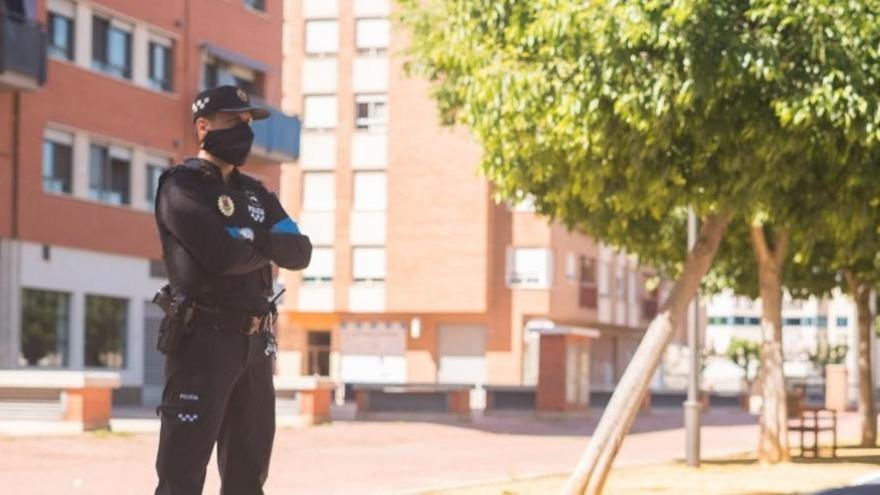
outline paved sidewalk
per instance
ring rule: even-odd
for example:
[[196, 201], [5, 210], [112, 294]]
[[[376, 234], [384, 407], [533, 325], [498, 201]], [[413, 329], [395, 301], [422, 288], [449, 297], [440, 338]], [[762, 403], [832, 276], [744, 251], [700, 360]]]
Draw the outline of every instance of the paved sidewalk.
[[[374, 494], [405, 493], [482, 482], [565, 472], [572, 468], [586, 444], [586, 437], [595, 425], [599, 411], [594, 411], [587, 419], [539, 420], [525, 416], [478, 418], [472, 423], [348, 422], [303, 429], [281, 429], [277, 435], [270, 476], [266, 489], [267, 494]], [[156, 434], [111, 434], [105, 433], [61, 437], [0, 439], [0, 479], [3, 483], [3, 492], [18, 495], [66, 494], [113, 495], [150, 493], [154, 483], [153, 463], [157, 441]], [[617, 466], [668, 461], [683, 456], [682, 412], [678, 409], [656, 409], [649, 415], [639, 416], [617, 459]], [[703, 451], [706, 456], [729, 454], [753, 449], [758, 439], [755, 418], [739, 410], [718, 408], [706, 415], [703, 433]], [[841, 437], [852, 438], [857, 434], [858, 420], [852, 413], [841, 418]], [[218, 493], [219, 482], [214, 463], [209, 468], [205, 494]]]

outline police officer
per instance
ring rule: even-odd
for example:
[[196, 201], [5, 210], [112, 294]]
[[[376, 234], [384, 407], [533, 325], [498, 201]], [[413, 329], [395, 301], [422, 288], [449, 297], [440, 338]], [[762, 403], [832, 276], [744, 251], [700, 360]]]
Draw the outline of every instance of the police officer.
[[155, 213], [170, 284], [156, 296], [166, 313], [160, 331], [159, 347], [166, 355], [166, 382], [160, 410], [161, 430], [156, 466], [159, 480], [156, 495], [189, 495], [201, 493], [208, 463], [216, 441], [223, 495], [261, 495], [268, 470], [275, 429], [275, 399], [273, 383], [274, 337], [272, 330], [274, 311], [271, 262], [290, 270], [304, 269], [310, 261], [311, 244], [282, 208], [276, 196], [266, 190], [260, 182], [240, 172], [254, 140], [250, 121], [270, 116], [266, 109], [252, 106], [245, 91], [232, 86], [222, 86], [199, 93], [192, 106], [192, 115], [200, 147], [199, 154], [166, 171], [160, 178]]

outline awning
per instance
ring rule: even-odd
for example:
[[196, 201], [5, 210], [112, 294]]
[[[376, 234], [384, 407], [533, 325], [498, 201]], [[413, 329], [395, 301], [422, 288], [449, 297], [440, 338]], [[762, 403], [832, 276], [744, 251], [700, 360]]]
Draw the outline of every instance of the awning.
[[571, 325], [561, 325], [549, 319], [543, 318], [529, 320], [525, 326], [527, 332], [534, 332], [543, 335], [571, 335], [592, 338], [598, 338], [600, 335], [600, 331], [594, 328]]
[[201, 47], [206, 53], [231, 63], [265, 73], [269, 72], [270, 67], [268, 64], [255, 60], [243, 55], [230, 50], [207, 42], [202, 42]]

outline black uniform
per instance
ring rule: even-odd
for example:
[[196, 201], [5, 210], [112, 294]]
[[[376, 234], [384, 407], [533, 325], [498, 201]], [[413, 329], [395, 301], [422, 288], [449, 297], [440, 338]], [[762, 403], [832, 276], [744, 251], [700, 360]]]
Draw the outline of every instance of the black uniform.
[[201, 159], [191, 158], [161, 175], [156, 203], [156, 217], [172, 292], [188, 296], [196, 305], [186, 326], [189, 330], [178, 351], [166, 357], [166, 383], [160, 408], [162, 428], [156, 466], [160, 481], [155, 494], [201, 494], [208, 462], [216, 440], [223, 495], [259, 495], [266, 480], [275, 427], [275, 400], [273, 383], [274, 337], [270, 331], [255, 331], [255, 321], [272, 311], [267, 298], [273, 294], [271, 261], [286, 269], [303, 269], [310, 260], [311, 244], [284, 211], [275, 195], [268, 192], [259, 182], [234, 169], [227, 185], [223, 180], [218, 168]]

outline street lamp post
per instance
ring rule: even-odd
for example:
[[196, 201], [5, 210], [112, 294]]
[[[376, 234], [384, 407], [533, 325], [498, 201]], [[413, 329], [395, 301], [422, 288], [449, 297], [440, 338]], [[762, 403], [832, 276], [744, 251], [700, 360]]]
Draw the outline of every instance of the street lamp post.
[[[698, 399], [700, 370], [699, 319], [699, 296], [697, 292], [689, 308], [687, 320], [688, 324], [688, 344], [690, 354], [688, 388], [687, 400], [683, 403], [686, 435], [686, 461], [689, 466], [700, 467], [700, 404]], [[697, 236], [697, 219], [692, 207], [688, 212], [688, 251], [692, 249], [696, 242]]]

